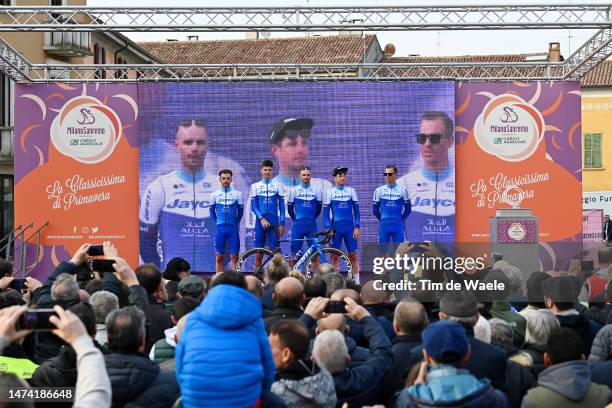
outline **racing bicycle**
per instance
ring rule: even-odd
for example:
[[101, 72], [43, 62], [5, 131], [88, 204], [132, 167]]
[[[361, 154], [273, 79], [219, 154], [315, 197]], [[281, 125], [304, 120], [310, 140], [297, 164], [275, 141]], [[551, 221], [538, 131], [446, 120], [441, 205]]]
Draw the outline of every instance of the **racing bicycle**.
[[[339, 272], [346, 273], [348, 280], [353, 280], [353, 266], [347, 254], [337, 248], [324, 247], [324, 245], [330, 242], [335, 233], [335, 229], [331, 229], [318, 232], [307, 238], [300, 239], [282, 240], [278, 242], [305, 241], [310, 241], [311, 245], [295, 262], [292, 269], [296, 269], [303, 273], [308, 280], [313, 276], [313, 262], [326, 263], [330, 263], [333, 255], [337, 256], [339, 260], [338, 268]], [[256, 247], [243, 252], [239, 257], [236, 267], [236, 271], [240, 273], [252, 273], [258, 276], [263, 276], [263, 272], [267, 264], [279, 250], [275, 251], [266, 248]], [[260, 267], [255, 268], [255, 258], [258, 253], [263, 254], [263, 260]]]

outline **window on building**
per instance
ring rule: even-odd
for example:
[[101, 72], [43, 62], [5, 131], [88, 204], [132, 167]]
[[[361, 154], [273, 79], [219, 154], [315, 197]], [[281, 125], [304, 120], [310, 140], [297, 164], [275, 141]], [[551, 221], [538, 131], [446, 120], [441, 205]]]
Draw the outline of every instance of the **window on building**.
[[[106, 53], [105, 49], [97, 44], [94, 44], [94, 64], [106, 64]], [[102, 78], [106, 78], [106, 72], [104, 69], [100, 69], [95, 71], [95, 77], [99, 79]]]
[[584, 143], [583, 147], [584, 153], [584, 168], [602, 168], [602, 133], [588, 133], [584, 135]]
[[3, 6], [11, 6], [12, 0], [0, 0], [0, 5]]
[[64, 6], [65, 4], [64, 0], [50, 0], [50, 6]]
[[12, 87], [10, 78], [4, 74], [0, 74], [0, 105], [1, 103], [0, 112], [0, 127], [8, 127], [12, 126]]
[[2, 187], [2, 193], [0, 196], [0, 207], [2, 210], [2, 217], [0, 217], [0, 230], [3, 237], [12, 231], [14, 227], [13, 197], [14, 187], [13, 175], [0, 175], [0, 184]]

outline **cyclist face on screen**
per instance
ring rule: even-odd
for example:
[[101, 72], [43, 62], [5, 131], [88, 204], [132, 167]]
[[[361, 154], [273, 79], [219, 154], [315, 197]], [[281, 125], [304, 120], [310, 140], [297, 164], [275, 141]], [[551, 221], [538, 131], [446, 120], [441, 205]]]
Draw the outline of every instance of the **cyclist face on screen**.
[[195, 172], [202, 169], [208, 146], [208, 136], [205, 128], [204, 128], [194, 124], [188, 127], [179, 126], [176, 136], [176, 149], [180, 156], [182, 168], [190, 172]]
[[287, 136], [285, 137], [277, 144], [272, 145], [272, 152], [278, 161], [281, 174], [297, 176], [301, 168], [303, 168], [307, 161], [308, 155], [308, 138], [300, 131], [286, 131]]
[[445, 135], [445, 129], [443, 120], [433, 119], [435, 120], [422, 120], [420, 126], [420, 134], [424, 139], [424, 143], [420, 144], [420, 152], [423, 163], [426, 168], [433, 171], [445, 169], [448, 165], [448, 150], [452, 145], [454, 140], [452, 136]]
[[227, 188], [226, 189], [230, 187], [232, 180], [232, 176], [228, 173], [222, 173], [219, 179], [221, 184], [223, 188]]
[[345, 173], [340, 173], [335, 176], [334, 177], [335, 184], [339, 186], [343, 186], [346, 184], [347, 174]]
[[263, 179], [271, 179], [273, 174], [273, 168], [268, 166], [263, 166], [265, 167], [262, 167], [260, 172]]
[[303, 184], [309, 184], [311, 180], [311, 171], [309, 170], [301, 170], [300, 173], [300, 177]]

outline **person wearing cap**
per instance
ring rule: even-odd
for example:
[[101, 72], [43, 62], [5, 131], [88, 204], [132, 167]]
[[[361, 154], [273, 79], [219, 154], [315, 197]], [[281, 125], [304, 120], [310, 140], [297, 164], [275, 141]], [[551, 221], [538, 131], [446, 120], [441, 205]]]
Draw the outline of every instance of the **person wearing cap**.
[[454, 167], [449, 158], [449, 150], [454, 146], [454, 127], [452, 119], [444, 112], [438, 111], [430, 111], [424, 113], [421, 118], [419, 132], [416, 136], [416, 141], [420, 149], [421, 167], [398, 179], [397, 183], [409, 191], [412, 209], [412, 215], [410, 219], [410, 227], [407, 231], [407, 239], [412, 242], [424, 241], [424, 237], [435, 237], [429, 240], [446, 242], [454, 240], [455, 234], [455, 176]]
[[[214, 220], [210, 217], [209, 204], [211, 195], [218, 185], [217, 174], [206, 172], [204, 164], [208, 149], [208, 135], [205, 122], [200, 119], [191, 119], [184, 121], [179, 121], [176, 132], [175, 147], [181, 162], [179, 169], [160, 176], [149, 184], [140, 199], [139, 224], [140, 255], [144, 263], [152, 263], [163, 271], [172, 258], [181, 257], [188, 260], [194, 271], [207, 272], [214, 270], [213, 242]], [[158, 251], [158, 241], [161, 242], [161, 251]]]
[[494, 387], [502, 391], [506, 391], [507, 356], [504, 350], [480, 340], [474, 337], [474, 327], [480, 318], [477, 299], [473, 293], [466, 290], [460, 291], [449, 291], [442, 296], [439, 306], [440, 307], [439, 316], [440, 320], [446, 320], [460, 323], [464, 329], [471, 347], [471, 356], [465, 363], [465, 368], [479, 379], [488, 378]]
[[[308, 246], [313, 242], [312, 235], [317, 232], [317, 226], [316, 219], [321, 213], [323, 197], [322, 192], [318, 187], [311, 184], [311, 168], [306, 166], [301, 169], [300, 174], [301, 184], [290, 189], [287, 201], [288, 205], [288, 212], [293, 222], [291, 236], [291, 250], [292, 254], [295, 258], [297, 252], [303, 247], [304, 241], [301, 239], [308, 239]], [[318, 259], [316, 264], [312, 265], [315, 270], [318, 265]]]
[[[251, 211], [256, 215], [255, 230], [255, 247], [264, 247], [267, 241], [268, 247], [272, 250], [276, 250], [279, 245], [279, 236], [284, 235], [285, 213], [284, 190], [280, 184], [272, 180], [274, 163], [270, 160], [264, 160], [261, 165], [260, 172], [263, 179], [251, 185], [250, 190], [250, 203]], [[263, 253], [257, 253], [254, 265], [256, 270], [262, 265]]]
[[190, 297], [195, 299], [196, 301], [201, 302], [204, 294], [204, 281], [198, 277], [193, 275], [190, 275], [185, 278], [179, 282], [178, 288], [179, 294], [181, 298], [186, 297]]
[[224, 268], [224, 256], [226, 249], [226, 244], [229, 244], [229, 250], [234, 270], [238, 261], [238, 256], [240, 248], [239, 227], [243, 214], [244, 208], [242, 196], [241, 192], [236, 190], [231, 187], [233, 172], [228, 169], [223, 169], [219, 171], [219, 181], [222, 187], [212, 193], [210, 203], [210, 213], [216, 224], [215, 236], [216, 268], [217, 273], [223, 272]]
[[[269, 138], [272, 153], [278, 162], [279, 172], [272, 180], [283, 187], [285, 197], [289, 197], [290, 190], [302, 184], [301, 171], [307, 166], [308, 158], [308, 144], [312, 128], [314, 123], [312, 119], [287, 117], [280, 120], [273, 125]], [[320, 191], [322, 196], [333, 185], [325, 179], [315, 177], [311, 175], [309, 184], [312, 189]], [[289, 243], [293, 236], [293, 221], [290, 216], [287, 205], [286, 224], [287, 243], [282, 243], [283, 251], [289, 251]], [[256, 217], [250, 210], [245, 223], [246, 229], [254, 229]], [[320, 229], [324, 228], [322, 222], [315, 224]], [[247, 203], [247, 209], [251, 204]]]
[[[324, 204], [323, 202], [325, 229], [334, 228], [336, 231], [331, 243], [331, 247], [341, 249], [342, 242], [344, 241], [348, 255], [354, 267], [354, 276], [358, 278], [359, 268], [357, 260], [357, 243], [360, 233], [360, 214], [358, 197], [356, 191], [352, 188], [345, 185], [348, 171], [348, 167], [335, 167], [332, 172], [335, 182], [335, 186], [328, 190], [325, 195]], [[332, 263], [338, 267], [338, 256], [333, 256]]]
[[387, 165], [384, 170], [385, 184], [377, 188], [374, 193], [372, 204], [372, 210], [374, 215], [379, 221], [379, 230], [378, 239], [381, 253], [387, 253], [388, 243], [393, 241], [396, 245], [403, 242], [405, 237], [404, 230], [404, 223], [411, 211], [411, 202], [406, 188], [396, 183], [398, 168], [394, 165]]
[[421, 365], [415, 384], [401, 392], [395, 404], [396, 408], [431, 406], [458, 407], [491, 407], [502, 408], [507, 406], [507, 398], [502, 392], [493, 388], [487, 379], [478, 379], [467, 370], [461, 368], [462, 364], [470, 359], [471, 349], [464, 329], [459, 323], [446, 321], [438, 321], [428, 326], [423, 332], [421, 336], [423, 344], [423, 355], [424, 361]]

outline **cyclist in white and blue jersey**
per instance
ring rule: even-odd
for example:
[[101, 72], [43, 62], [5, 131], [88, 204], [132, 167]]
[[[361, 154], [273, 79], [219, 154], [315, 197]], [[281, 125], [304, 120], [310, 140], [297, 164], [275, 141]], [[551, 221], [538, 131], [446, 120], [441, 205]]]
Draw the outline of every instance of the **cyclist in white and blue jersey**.
[[412, 209], [406, 238], [412, 242], [432, 241], [439, 244], [443, 242], [450, 243], [455, 241], [455, 175], [454, 168], [449, 158], [449, 151], [454, 145], [454, 127], [452, 119], [445, 112], [433, 111], [424, 113], [421, 119], [419, 132], [416, 136], [416, 142], [420, 145], [421, 167], [400, 178], [398, 184], [404, 186], [409, 193]]
[[214, 270], [213, 239], [214, 222], [210, 216], [209, 203], [211, 194], [218, 186], [217, 176], [206, 172], [203, 167], [207, 151], [208, 139], [204, 121], [199, 119], [189, 119], [178, 123], [176, 134], [176, 150], [181, 160], [181, 168], [159, 177], [149, 184], [141, 198], [139, 214], [140, 255], [144, 263], [153, 263], [163, 270], [171, 259], [177, 257], [187, 259], [192, 266], [192, 271], [207, 272]]
[[[256, 216], [255, 229], [255, 247], [263, 247], [268, 241], [268, 248], [275, 251], [278, 247], [279, 241], [279, 237], [284, 234], [285, 214], [284, 194], [282, 186], [272, 180], [273, 170], [273, 162], [270, 160], [264, 160], [261, 165], [261, 180], [251, 185], [250, 192], [250, 198], [251, 209]], [[254, 267], [258, 268], [262, 265], [263, 253], [257, 253]]]
[[244, 211], [244, 206], [241, 192], [236, 190], [231, 187], [233, 172], [228, 169], [224, 169], [219, 172], [219, 180], [222, 187], [212, 193], [210, 203], [210, 212], [211, 216], [215, 221], [216, 226], [214, 243], [216, 255], [216, 273], [224, 272], [224, 256], [226, 244], [229, 244], [229, 250], [234, 270], [237, 264], [240, 247], [239, 227]]
[[300, 172], [301, 183], [291, 189], [287, 200], [288, 212], [293, 221], [292, 230], [291, 252], [294, 257], [303, 246], [304, 241], [299, 241], [299, 239], [309, 238], [307, 242], [310, 246], [313, 242], [312, 235], [317, 232], [317, 218], [321, 213], [323, 197], [321, 191], [315, 186], [311, 185], [311, 171], [310, 167], [304, 167]]
[[411, 203], [406, 189], [402, 186], [396, 183], [397, 173], [397, 167], [394, 165], [387, 165], [384, 170], [385, 184], [376, 189], [373, 196], [372, 209], [374, 216], [380, 221], [379, 228], [378, 241], [380, 245], [381, 252], [386, 253], [389, 241], [398, 244], [403, 242], [405, 237], [404, 226], [404, 222], [411, 211]]
[[[358, 277], [359, 267], [357, 260], [357, 243], [360, 233], [360, 214], [358, 198], [356, 191], [352, 188], [345, 185], [348, 171], [348, 167], [336, 167], [332, 172], [335, 182], [335, 186], [327, 190], [323, 204], [325, 228], [335, 228], [336, 232], [331, 244], [332, 248], [341, 249], [342, 242], [344, 241], [349, 258], [354, 268], [354, 275]], [[336, 266], [338, 261], [337, 256], [333, 256], [333, 261]]]

